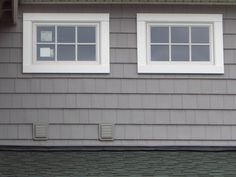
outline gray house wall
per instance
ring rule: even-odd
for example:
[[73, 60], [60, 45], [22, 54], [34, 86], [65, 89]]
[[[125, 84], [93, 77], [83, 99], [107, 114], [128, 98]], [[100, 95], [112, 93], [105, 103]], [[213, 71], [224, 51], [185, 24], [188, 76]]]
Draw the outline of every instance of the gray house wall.
[[[171, 145], [178, 146], [236, 146], [236, 140], [236, 17], [236, 6], [216, 6], [144, 5], [20, 5], [17, 26], [0, 26], [0, 145], [48, 145], [52, 146], [56, 145], [109, 146], [165, 146]], [[22, 74], [22, 12], [58, 12], [62, 13], [73, 12], [81, 13], [85, 12], [90, 13], [103, 12], [110, 13], [110, 50], [111, 70], [110, 74]], [[141, 12], [156, 13], [224, 13], [224, 48], [225, 74], [221, 75], [163, 74], [137, 74], [136, 14]], [[49, 122], [49, 141], [32, 141], [32, 122]], [[98, 123], [115, 123], [115, 140], [106, 142], [98, 140]]]

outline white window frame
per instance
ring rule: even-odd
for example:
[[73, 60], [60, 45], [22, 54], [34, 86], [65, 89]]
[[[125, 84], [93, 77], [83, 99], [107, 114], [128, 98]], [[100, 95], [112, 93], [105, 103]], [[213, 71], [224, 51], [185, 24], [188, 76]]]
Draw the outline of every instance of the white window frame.
[[[24, 13], [23, 16], [23, 73], [110, 73], [110, 64], [109, 41], [109, 13]], [[41, 25], [45, 24], [50, 26], [59, 25], [61, 26], [66, 25], [82, 26], [84, 25], [91, 26], [96, 25], [96, 61], [39, 61], [36, 60], [36, 26], [37, 24]]]
[[[224, 65], [223, 42], [223, 35], [222, 14], [159, 14], [141, 13], [137, 13], [137, 46], [138, 68], [138, 73], [178, 73], [183, 74], [187, 73], [196, 74], [224, 74]], [[161, 25], [171, 26], [172, 24], [177, 25], [179, 24], [188, 26], [195, 25], [209, 25], [211, 33], [210, 35], [210, 62], [187, 62], [175, 61], [177, 62], [170, 61], [164, 62], [160, 61], [150, 61], [150, 26]]]

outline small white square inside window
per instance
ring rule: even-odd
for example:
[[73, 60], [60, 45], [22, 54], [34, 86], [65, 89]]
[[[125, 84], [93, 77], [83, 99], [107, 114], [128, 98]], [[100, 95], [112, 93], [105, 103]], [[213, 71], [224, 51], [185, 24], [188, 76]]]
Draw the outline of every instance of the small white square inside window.
[[53, 57], [53, 50], [52, 50], [49, 48], [40, 48], [40, 57]]
[[40, 33], [41, 41], [47, 42], [51, 42], [53, 38], [53, 35], [51, 31], [41, 31]]

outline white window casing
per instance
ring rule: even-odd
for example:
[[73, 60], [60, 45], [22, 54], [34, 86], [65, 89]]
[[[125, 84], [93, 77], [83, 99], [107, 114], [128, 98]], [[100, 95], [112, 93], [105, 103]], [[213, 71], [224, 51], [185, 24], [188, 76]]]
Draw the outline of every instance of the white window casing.
[[[23, 73], [109, 73], [110, 69], [109, 38], [109, 13], [24, 13], [23, 16]], [[62, 25], [82, 26], [91, 25], [96, 27], [96, 44], [94, 44], [96, 48], [96, 61], [77, 61], [77, 57], [74, 61], [38, 61], [36, 54], [37, 50], [36, 39], [37, 32], [36, 31], [36, 25], [44, 25], [53, 26], [57, 25], [64, 26]], [[73, 45], [79, 45], [76, 41]], [[77, 46], [76, 48], [76, 57], [77, 55]], [[77, 39], [77, 31], [75, 36]], [[55, 48], [55, 56], [57, 55]], [[74, 28], [77, 30], [77, 27]]]
[[[159, 14], [141, 13], [137, 13], [137, 47], [138, 73], [178, 73], [183, 74], [187, 73], [194, 74], [224, 74], [224, 66], [223, 43], [223, 35], [222, 14]], [[209, 51], [210, 57], [210, 61], [200, 62], [194, 62], [172, 61], [151, 61], [150, 58], [150, 26], [154, 25], [161, 26], [163, 25], [168, 26], [175, 25], [194, 26], [203, 25], [209, 26], [210, 32], [209, 36], [210, 40], [210, 47]]]

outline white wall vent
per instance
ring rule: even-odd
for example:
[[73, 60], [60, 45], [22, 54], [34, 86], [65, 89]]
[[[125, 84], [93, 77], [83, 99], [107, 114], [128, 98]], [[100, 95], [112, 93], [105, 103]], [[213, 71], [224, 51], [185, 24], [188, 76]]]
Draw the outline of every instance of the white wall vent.
[[99, 127], [99, 139], [103, 141], [110, 141], [114, 140], [114, 125], [112, 124], [100, 124]]
[[48, 138], [48, 124], [46, 123], [34, 123], [33, 126], [33, 139], [36, 140], [47, 140]]

